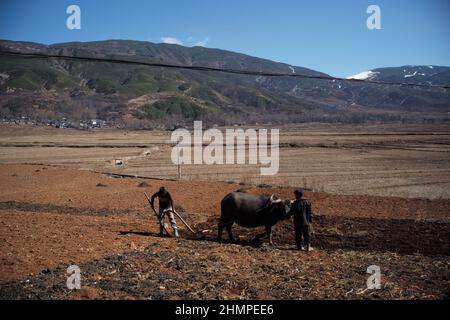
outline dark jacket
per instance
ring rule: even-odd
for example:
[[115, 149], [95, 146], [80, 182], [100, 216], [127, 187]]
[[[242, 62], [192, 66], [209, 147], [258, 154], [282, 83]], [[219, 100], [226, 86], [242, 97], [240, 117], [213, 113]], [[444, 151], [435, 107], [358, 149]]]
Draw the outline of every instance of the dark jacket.
[[294, 224], [297, 226], [306, 226], [311, 224], [312, 222], [312, 212], [311, 203], [306, 199], [302, 199], [298, 200], [295, 200], [292, 205], [291, 209], [291, 213], [294, 217]]
[[159, 208], [166, 209], [172, 207], [173, 209], [173, 201], [171, 196], [169, 192], [167, 191], [163, 192], [159, 191], [152, 195], [151, 199], [151, 203], [152, 209], [154, 206], [154, 201], [155, 197], [158, 197], [159, 201]]

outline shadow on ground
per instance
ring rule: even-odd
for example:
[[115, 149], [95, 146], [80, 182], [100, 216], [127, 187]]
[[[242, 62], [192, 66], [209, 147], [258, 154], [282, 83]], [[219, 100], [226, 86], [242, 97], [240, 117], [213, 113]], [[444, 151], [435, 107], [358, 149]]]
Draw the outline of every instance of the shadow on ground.
[[[394, 252], [401, 254], [450, 255], [450, 224], [441, 222], [408, 220], [404, 219], [388, 219], [360, 218], [318, 215], [314, 220], [314, 233], [312, 237], [313, 247], [324, 250], [348, 250]], [[275, 247], [295, 249], [294, 230], [292, 221], [284, 221], [273, 227]], [[262, 229], [246, 229], [233, 225], [233, 235], [238, 239], [235, 244], [254, 246], [260, 246], [260, 242], [253, 240]], [[196, 225], [197, 230], [217, 230], [217, 219], [211, 218], [204, 223]], [[215, 232], [205, 236], [203, 240], [217, 241]]]

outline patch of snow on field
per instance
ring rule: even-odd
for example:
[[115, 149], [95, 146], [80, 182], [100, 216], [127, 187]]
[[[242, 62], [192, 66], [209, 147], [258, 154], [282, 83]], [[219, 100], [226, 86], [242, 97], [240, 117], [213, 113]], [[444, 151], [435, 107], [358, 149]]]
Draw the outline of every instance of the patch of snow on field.
[[295, 69], [291, 66], [288, 66], [292, 72], [293, 73], [295, 73]]
[[370, 80], [374, 78], [380, 72], [374, 72], [370, 70], [357, 74], [346, 78], [349, 79], [366, 80]]

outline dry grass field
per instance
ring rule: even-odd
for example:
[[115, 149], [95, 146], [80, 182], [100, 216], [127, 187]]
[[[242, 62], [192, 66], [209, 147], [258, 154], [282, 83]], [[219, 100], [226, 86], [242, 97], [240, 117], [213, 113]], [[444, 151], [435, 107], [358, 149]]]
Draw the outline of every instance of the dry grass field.
[[[238, 166], [182, 166], [182, 181], [177, 181], [177, 167], [170, 162], [170, 133], [150, 131], [81, 131], [38, 127], [0, 126], [0, 285], [0, 299], [323, 299], [448, 299], [450, 295], [450, 177], [450, 130], [444, 127], [428, 126], [339, 127], [335, 126], [310, 125], [281, 129], [281, 162], [279, 175], [260, 179], [258, 167]], [[285, 220], [274, 227], [274, 246], [252, 240], [263, 228], [249, 229], [233, 226], [236, 242], [217, 243], [216, 238], [221, 199], [229, 192], [242, 188], [251, 193], [274, 195], [291, 200], [294, 187], [307, 187], [306, 196], [313, 202], [314, 218], [313, 252], [296, 251], [292, 221]], [[164, 184], [174, 197], [178, 209], [196, 231], [194, 236], [182, 226], [180, 239], [157, 236], [158, 226], [142, 193], [152, 193]], [[78, 265], [82, 272], [82, 290], [68, 290], [66, 268], [72, 264]], [[381, 290], [367, 290], [367, 267], [374, 264], [381, 268]], [[112, 176], [98, 172], [118, 173], [170, 179], [166, 180]], [[122, 159], [123, 165], [115, 166], [114, 159]]]
[[[224, 181], [260, 185], [303, 187], [311, 190], [337, 194], [360, 194], [437, 199], [450, 197], [450, 129], [446, 126], [427, 125], [337, 126], [316, 124], [280, 129], [280, 169], [276, 176], [261, 176], [259, 165], [183, 165], [181, 171], [183, 180], [202, 181]], [[178, 177], [178, 170], [170, 158], [172, 147], [170, 140], [170, 132], [158, 131], [132, 131], [110, 130], [84, 131], [26, 126], [1, 126], [0, 131], [0, 163], [18, 163], [68, 165], [97, 171], [173, 179]], [[115, 159], [120, 159], [124, 165], [115, 165]]]

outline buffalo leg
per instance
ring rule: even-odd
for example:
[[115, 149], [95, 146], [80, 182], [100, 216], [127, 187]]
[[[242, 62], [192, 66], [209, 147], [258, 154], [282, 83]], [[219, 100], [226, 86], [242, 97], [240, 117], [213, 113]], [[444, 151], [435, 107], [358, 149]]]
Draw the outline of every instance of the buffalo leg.
[[229, 238], [230, 241], [234, 242], [234, 238], [232, 234], [231, 228], [232, 228], [233, 223], [229, 223], [231, 224], [226, 225], [226, 227]]
[[266, 231], [267, 237], [269, 240], [269, 244], [272, 245], [273, 245], [272, 234], [271, 226], [267, 226], [265, 227]]
[[225, 227], [223, 223], [221, 222], [219, 222], [218, 227], [218, 241], [221, 242], [222, 240], [222, 236], [224, 227]]
[[219, 221], [218, 228], [218, 241], [220, 242], [222, 241], [223, 229], [226, 228], [228, 233], [229, 237], [230, 240], [234, 241], [234, 239], [231, 232], [231, 228], [233, 224], [233, 222], [226, 223], [220, 222]]

